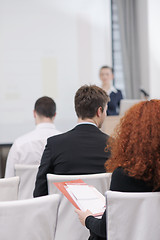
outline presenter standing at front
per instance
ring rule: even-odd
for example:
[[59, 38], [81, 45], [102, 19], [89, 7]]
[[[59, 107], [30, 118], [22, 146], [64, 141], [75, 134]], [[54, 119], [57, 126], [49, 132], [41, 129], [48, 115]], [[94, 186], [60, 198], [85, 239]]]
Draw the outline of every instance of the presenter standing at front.
[[106, 91], [106, 92], [110, 98], [110, 102], [108, 104], [107, 115], [109, 116], [114, 115], [118, 115], [119, 113], [120, 100], [123, 98], [121, 91], [117, 89], [113, 86], [113, 80], [114, 76], [113, 73], [113, 69], [111, 67], [107, 66], [103, 66], [100, 68], [99, 77], [100, 75], [101, 85], [102, 89]]

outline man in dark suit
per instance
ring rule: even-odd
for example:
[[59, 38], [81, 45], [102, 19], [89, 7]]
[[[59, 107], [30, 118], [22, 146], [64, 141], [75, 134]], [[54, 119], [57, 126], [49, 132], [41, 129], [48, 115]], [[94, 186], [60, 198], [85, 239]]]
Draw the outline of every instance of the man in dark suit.
[[109, 136], [105, 134], [99, 130], [106, 116], [107, 105], [109, 98], [105, 91], [98, 87], [94, 85], [89, 86], [85, 85], [80, 88], [76, 93], [75, 98], [75, 110], [77, 114], [78, 118], [78, 123], [76, 127], [66, 133], [55, 136], [48, 139], [47, 144], [42, 157], [41, 162], [37, 176], [35, 188], [34, 193], [34, 197], [42, 196], [48, 194], [48, 191], [46, 175], [49, 173], [66, 175], [85, 174], [101, 173], [105, 172], [104, 163], [108, 159], [110, 155], [110, 151], [105, 151], [106, 144], [108, 140]]

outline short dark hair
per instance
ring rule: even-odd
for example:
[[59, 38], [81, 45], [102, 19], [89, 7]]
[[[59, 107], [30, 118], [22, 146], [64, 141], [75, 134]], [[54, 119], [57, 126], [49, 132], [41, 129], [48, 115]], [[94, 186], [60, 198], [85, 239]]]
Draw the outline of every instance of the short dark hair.
[[56, 112], [56, 104], [52, 98], [45, 96], [40, 98], [36, 101], [34, 109], [38, 115], [44, 117], [42, 116], [50, 118], [54, 117], [54, 116]]
[[83, 119], [88, 118], [93, 118], [96, 114], [97, 111], [99, 107], [102, 107], [102, 112], [104, 109], [109, 100], [109, 98], [106, 92], [101, 88], [96, 86], [97, 85], [93, 85], [87, 86], [89, 85], [84, 85], [78, 89], [75, 95], [75, 109], [77, 116]]
[[107, 66], [103, 66], [100, 68], [100, 72], [102, 69], [110, 69], [113, 75], [114, 71], [113, 68], [106, 65]]

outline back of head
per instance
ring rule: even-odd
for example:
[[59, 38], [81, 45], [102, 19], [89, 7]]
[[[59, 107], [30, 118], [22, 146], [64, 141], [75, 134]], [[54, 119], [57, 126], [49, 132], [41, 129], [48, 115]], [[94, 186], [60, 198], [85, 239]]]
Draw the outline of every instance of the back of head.
[[152, 185], [154, 190], [160, 187], [160, 100], [150, 100], [141, 102], [135, 105], [129, 109], [121, 120], [119, 125], [117, 127], [113, 136], [115, 141], [112, 141], [110, 146], [112, 149], [112, 155], [110, 160], [106, 162], [107, 171], [112, 171], [118, 167], [122, 167], [131, 176], [145, 181]]
[[109, 98], [105, 91], [95, 85], [89, 85], [91, 86], [85, 85], [83, 86], [77, 90], [75, 97], [75, 110], [78, 117], [79, 118], [84, 119], [88, 118], [92, 119], [96, 114], [99, 107], [102, 107], [102, 111], [104, 109], [109, 100]]
[[38, 115], [40, 117], [53, 118], [55, 116], [56, 110], [56, 105], [53, 99], [49, 97], [45, 96], [40, 98], [36, 101], [34, 109], [35, 111]]

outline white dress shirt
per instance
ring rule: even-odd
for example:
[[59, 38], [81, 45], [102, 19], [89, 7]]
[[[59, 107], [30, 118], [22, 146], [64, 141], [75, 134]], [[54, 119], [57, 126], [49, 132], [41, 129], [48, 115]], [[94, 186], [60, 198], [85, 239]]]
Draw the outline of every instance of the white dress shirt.
[[40, 162], [45, 146], [47, 142], [47, 138], [52, 137], [50, 136], [56, 135], [61, 133], [56, 128], [54, 124], [50, 123], [41, 123], [36, 126], [35, 130], [32, 131], [16, 139], [9, 152], [6, 165], [5, 177], [10, 177], [14, 176], [14, 165], [17, 164], [40, 164]]

